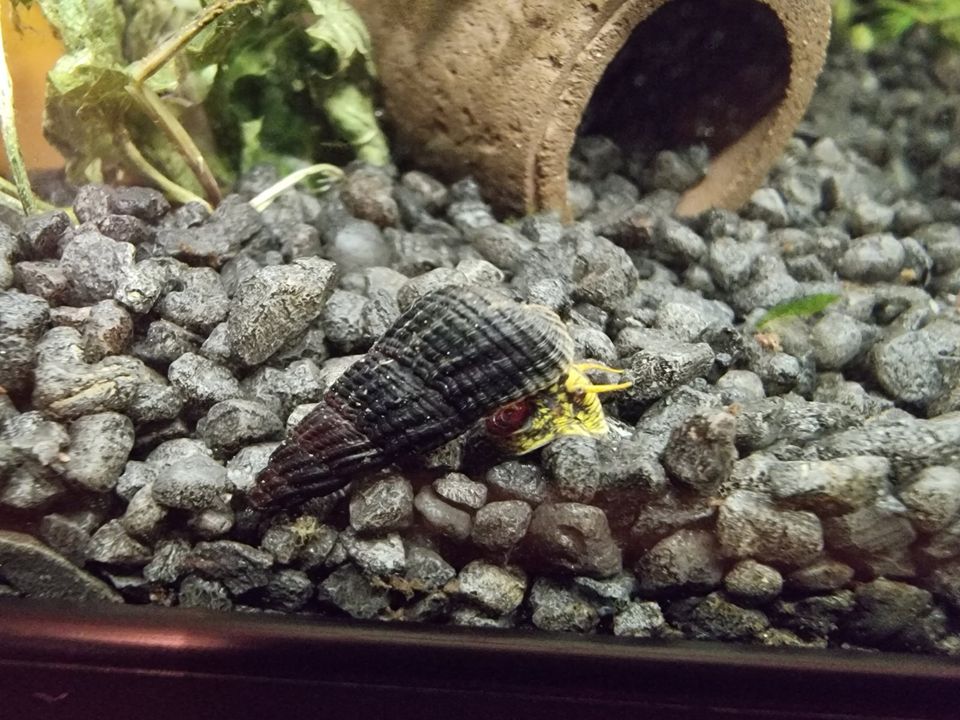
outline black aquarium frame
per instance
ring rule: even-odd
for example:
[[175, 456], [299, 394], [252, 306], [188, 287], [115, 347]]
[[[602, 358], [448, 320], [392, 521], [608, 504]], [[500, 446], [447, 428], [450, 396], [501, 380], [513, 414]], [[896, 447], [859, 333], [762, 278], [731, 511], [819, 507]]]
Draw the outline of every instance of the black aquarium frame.
[[394, 623], [362, 623], [320, 619], [128, 606], [76, 606], [6, 598], [0, 601], [0, 719], [15, 720], [38, 718], [105, 720], [113, 718], [180, 720], [201, 719], [364, 720], [368, 718], [504, 718], [692, 720], [727, 718], [863, 720], [960, 719], [960, 663], [944, 658], [856, 651], [777, 650], [712, 643], [642, 641], [548, 633], [468, 629]]

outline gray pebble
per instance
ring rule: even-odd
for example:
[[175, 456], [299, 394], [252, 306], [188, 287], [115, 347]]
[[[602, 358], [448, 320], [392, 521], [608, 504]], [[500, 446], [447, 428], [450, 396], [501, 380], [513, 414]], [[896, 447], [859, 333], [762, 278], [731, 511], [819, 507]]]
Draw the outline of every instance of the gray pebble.
[[140, 489], [152, 483], [156, 478], [156, 471], [145, 462], [131, 460], [126, 463], [114, 489], [117, 495], [129, 502]]
[[822, 517], [849, 513], [872, 502], [885, 488], [890, 474], [890, 463], [886, 458], [875, 456], [855, 456], [823, 461], [796, 461], [775, 463], [769, 471], [771, 493], [783, 506], [796, 509], [811, 510]]
[[106, 492], [114, 488], [134, 445], [134, 431], [133, 424], [128, 417], [115, 413], [100, 413], [80, 418], [71, 423], [69, 430], [70, 436], [69, 460], [64, 465], [64, 476], [69, 481], [94, 492]]
[[391, 258], [391, 250], [385, 242], [379, 229], [374, 223], [363, 220], [351, 220], [336, 231], [328, 247], [328, 257], [340, 266], [342, 271], [347, 272], [378, 266], [389, 265]]
[[475, 604], [481, 609], [494, 615], [505, 615], [517, 609], [523, 601], [527, 582], [525, 574], [517, 568], [494, 565], [482, 560], [475, 560], [464, 566], [457, 577], [457, 595]]
[[27, 387], [31, 380], [31, 373], [36, 351], [35, 346], [43, 335], [49, 322], [49, 309], [45, 300], [15, 291], [0, 292], [0, 345], [3, 351], [3, 361], [0, 365], [0, 385], [14, 392]]
[[302, 333], [321, 312], [326, 301], [333, 289], [336, 267], [333, 263], [315, 258], [302, 258], [287, 266], [262, 268], [254, 277], [240, 284], [228, 317], [228, 337], [235, 354], [248, 365], [257, 364], [271, 356], [290, 338]]
[[69, 288], [69, 284], [65, 274], [56, 261], [43, 260], [45, 261], [23, 261], [16, 264], [13, 269], [14, 282], [28, 294], [42, 298], [52, 304], [60, 304], [66, 301]]
[[241, 493], [245, 493], [252, 489], [257, 475], [267, 464], [270, 456], [279, 443], [261, 443], [246, 446], [240, 449], [227, 463], [227, 473], [226, 478], [229, 484]]
[[448, 198], [448, 191], [444, 184], [425, 173], [415, 170], [404, 173], [400, 179], [401, 185], [417, 195], [426, 209], [432, 212], [438, 211], [446, 205]]
[[478, 510], [475, 516], [471, 536], [472, 542], [483, 549], [495, 552], [508, 550], [519, 544], [525, 535], [532, 517], [532, 510], [526, 502], [519, 500], [508, 500], [488, 503]]
[[314, 592], [314, 585], [306, 573], [291, 569], [284, 569], [276, 572], [263, 591], [263, 599], [266, 606], [281, 611], [291, 613], [299, 611], [308, 603]]
[[891, 555], [910, 546], [916, 538], [916, 533], [908, 519], [899, 514], [873, 506], [840, 516], [829, 518], [825, 521], [824, 529], [827, 545], [836, 551], [855, 557]]
[[704, 240], [694, 231], [680, 222], [671, 218], [663, 217], [656, 224], [653, 236], [654, 247], [657, 257], [668, 263], [675, 263], [679, 265], [688, 265], [699, 261], [707, 254], [707, 246]]
[[419, 545], [406, 543], [405, 579], [410, 582], [414, 589], [421, 592], [433, 592], [441, 589], [457, 575], [455, 569], [440, 556], [437, 552]]
[[162, 524], [167, 515], [168, 510], [157, 502], [150, 487], [143, 487], [134, 494], [119, 522], [130, 536], [139, 541], [152, 545], [159, 537], [162, 528]]
[[885, 645], [895, 641], [898, 635], [915, 630], [918, 622], [932, 610], [932, 598], [930, 592], [901, 582], [880, 578], [855, 588], [856, 607], [844, 624], [845, 634], [855, 643], [876, 647]]
[[783, 198], [775, 188], [764, 187], [755, 191], [744, 208], [743, 213], [748, 218], [765, 221], [770, 228], [778, 228], [786, 226], [789, 221], [789, 217], [786, 205]]
[[531, 621], [535, 627], [544, 630], [588, 633], [595, 629], [599, 621], [599, 615], [592, 605], [567, 588], [555, 581], [544, 578], [540, 578], [535, 581], [531, 590], [528, 602], [531, 613]]
[[756, 373], [746, 370], [733, 369], [728, 371], [716, 381], [715, 385], [722, 392], [722, 399], [724, 403], [744, 403], [762, 399], [765, 397], [762, 380]]
[[445, 501], [468, 510], [475, 510], [483, 506], [486, 501], [488, 489], [486, 485], [471, 480], [467, 476], [460, 473], [449, 473], [433, 481], [433, 489], [436, 494]]
[[794, 602], [779, 600], [774, 603], [769, 612], [779, 626], [787, 628], [803, 638], [814, 640], [820, 638], [825, 639], [837, 631], [841, 622], [854, 606], [854, 593], [848, 590], [842, 590], [831, 594], [807, 598]]
[[632, 387], [624, 391], [620, 402], [642, 405], [663, 396], [670, 390], [685, 384], [697, 377], [705, 375], [712, 365], [715, 357], [711, 347], [705, 343], [653, 343], [632, 355], [626, 362], [627, 370], [626, 379], [633, 383]]
[[163, 472], [173, 464], [187, 458], [194, 457], [200, 457], [212, 460], [213, 452], [201, 441], [196, 439], [182, 437], [163, 442], [151, 451], [146, 460], [147, 465], [155, 472]]
[[563, 499], [578, 502], [590, 502], [596, 493], [600, 482], [598, 453], [596, 440], [590, 437], [571, 436], [558, 438], [544, 449], [543, 460], [545, 468], [551, 476], [554, 488]]
[[745, 559], [737, 563], [724, 577], [724, 589], [733, 599], [745, 605], [751, 606], [762, 605], [772, 601], [781, 593], [784, 583], [783, 576], [774, 568], [757, 562], [751, 559]]
[[735, 558], [753, 558], [761, 562], [795, 567], [809, 564], [821, 554], [824, 544], [823, 529], [817, 516], [807, 512], [776, 509], [765, 496], [750, 491], [738, 490], [727, 497], [718, 512], [717, 533], [724, 555]]
[[143, 569], [143, 576], [148, 582], [170, 584], [176, 582], [187, 570], [187, 562], [191, 548], [187, 542], [178, 539], [160, 541], [156, 546], [153, 558]]
[[770, 621], [760, 610], [744, 609], [726, 600], [720, 594], [715, 592], [703, 598], [692, 598], [674, 603], [668, 610], [667, 619], [677, 626], [691, 639], [728, 640], [748, 640], [754, 638], [770, 626]]
[[59, 256], [63, 237], [71, 227], [70, 219], [66, 212], [59, 210], [55, 210], [32, 215], [24, 219], [23, 226], [18, 235], [20, 247], [26, 256], [32, 258], [54, 258]]
[[760, 307], [768, 308], [793, 299], [804, 292], [796, 280], [788, 273], [784, 262], [780, 257], [772, 255], [761, 255], [756, 258], [749, 281], [739, 286], [731, 295], [729, 301], [732, 307], [740, 313], [746, 314]]
[[909, 331], [877, 344], [869, 357], [875, 376], [885, 391], [897, 401], [924, 406], [932, 402], [945, 391], [945, 380], [939, 364], [939, 354], [924, 331]]
[[206, 335], [217, 325], [225, 320], [231, 305], [219, 276], [212, 268], [191, 268], [179, 274], [177, 281], [177, 289], [171, 289], [162, 297], [157, 306], [157, 310], [163, 318], [188, 329]]
[[240, 595], [252, 589], [265, 586], [271, 578], [270, 570], [275, 562], [269, 553], [238, 542], [226, 540], [219, 540], [211, 542], [200, 542], [195, 545], [188, 560], [188, 566], [194, 571], [210, 579], [221, 582], [235, 596]]
[[90, 531], [86, 523], [82, 519], [69, 515], [57, 513], [50, 513], [41, 519], [39, 528], [40, 536], [45, 543], [76, 565], [81, 568], [87, 558], [87, 553], [90, 537]]
[[83, 347], [85, 359], [89, 362], [96, 362], [108, 355], [120, 354], [126, 351], [133, 334], [133, 323], [130, 316], [119, 303], [111, 299], [102, 301], [92, 307], [83, 329]]
[[517, 272], [533, 243], [513, 228], [507, 225], [498, 223], [483, 227], [469, 233], [467, 237], [471, 246], [485, 259], [497, 267], [511, 273]]
[[390, 533], [383, 537], [366, 538], [358, 537], [354, 530], [348, 528], [340, 534], [340, 540], [350, 559], [368, 576], [378, 575], [382, 576], [403, 574], [405, 567], [405, 553], [402, 541], [398, 533]]
[[392, 475], [360, 487], [352, 494], [349, 505], [351, 527], [358, 533], [381, 533], [404, 529], [412, 523], [414, 498], [411, 484], [405, 477]]
[[358, 568], [352, 564], [346, 564], [333, 571], [318, 587], [318, 597], [322, 600], [329, 602], [352, 617], [360, 619], [374, 619], [388, 609], [388, 589], [384, 587], [374, 587]]
[[142, 314], [149, 312], [176, 277], [180, 275], [181, 264], [166, 258], [147, 258], [135, 264], [123, 277], [117, 285], [113, 298], [132, 312]]
[[842, 313], [828, 313], [811, 328], [810, 340], [818, 368], [822, 370], [839, 370], [856, 360], [875, 338], [876, 334], [870, 327]]
[[614, 617], [613, 624], [613, 632], [615, 636], [629, 637], [652, 638], [658, 637], [662, 632], [666, 623], [659, 605], [654, 602], [637, 601], [629, 603], [625, 608]]
[[723, 567], [716, 541], [708, 531], [680, 530], [658, 542], [639, 559], [636, 568], [640, 590], [643, 594], [657, 596], [674, 594], [682, 592], [701, 593], [717, 588], [723, 578]]
[[847, 279], [863, 282], [879, 282], [896, 278], [904, 264], [905, 254], [903, 246], [892, 234], [878, 233], [856, 238], [840, 260], [838, 270], [841, 276]]
[[846, 564], [839, 561], [827, 558], [823, 558], [807, 566], [794, 571], [786, 577], [785, 584], [789, 590], [804, 594], [815, 594], [835, 591], [848, 586], [853, 579], [855, 573], [853, 568]]
[[397, 271], [409, 277], [419, 275], [440, 267], [452, 267], [454, 261], [451, 249], [444, 244], [442, 236], [412, 232], [402, 232], [391, 229], [387, 229], [384, 233], [384, 237], [391, 249], [392, 254], [396, 259], [394, 267]]
[[736, 435], [736, 418], [729, 412], [722, 411], [709, 414], [696, 414], [686, 419], [672, 434], [663, 454], [662, 462], [671, 477], [687, 487], [701, 494], [711, 495], [729, 476], [738, 453], [734, 443]]
[[430, 486], [425, 486], [416, 494], [414, 505], [426, 524], [440, 534], [455, 540], [462, 541], [467, 539], [470, 535], [473, 520], [470, 514], [443, 501]]
[[514, 459], [495, 466], [488, 471], [485, 478], [486, 484], [498, 495], [525, 501], [534, 505], [540, 504], [546, 498], [546, 478], [538, 465], [522, 463]]
[[362, 166], [348, 172], [341, 189], [341, 195], [344, 205], [353, 216], [372, 222], [381, 227], [398, 225], [400, 217], [398, 205], [392, 196], [393, 180], [382, 168], [371, 166]]
[[322, 318], [322, 325], [325, 336], [331, 345], [342, 354], [362, 352], [368, 348], [372, 341], [366, 331], [364, 319], [366, 307], [369, 303], [368, 299], [357, 293], [335, 289], [323, 309]]
[[102, 581], [81, 569], [31, 536], [17, 532], [0, 529], [0, 564], [3, 568], [3, 577], [18, 593], [28, 598], [56, 600], [74, 603], [105, 602], [122, 602], [120, 595]]
[[229, 369], [202, 356], [192, 353], [186, 353], [172, 363], [168, 370], [168, 378], [171, 384], [178, 389], [188, 403], [200, 408], [207, 408], [217, 403], [242, 396], [242, 391], [238, 382]]
[[229, 506], [223, 505], [219, 507], [208, 508], [194, 513], [188, 520], [187, 524], [189, 528], [196, 537], [205, 540], [213, 540], [227, 535], [232, 529], [236, 519], [234, 512]]
[[231, 399], [214, 404], [197, 425], [197, 433], [215, 453], [232, 454], [245, 445], [280, 438], [285, 426], [278, 416], [262, 403], [253, 400]]
[[692, 498], [680, 497], [676, 492], [668, 492], [643, 505], [639, 511], [631, 528], [631, 535], [639, 544], [648, 546], [682, 528], [697, 525], [711, 520], [716, 514], [715, 504], [702, 497]]
[[188, 575], [180, 584], [178, 595], [178, 606], [186, 608], [198, 608], [221, 611], [233, 610], [233, 603], [226, 589], [223, 584], [214, 580], [209, 580], [193, 575]]
[[225, 468], [208, 457], [201, 455], [194, 455], [175, 460], [161, 470], [157, 470], [157, 477], [152, 486], [153, 497], [163, 506], [198, 511], [222, 505], [224, 496], [231, 488]]
[[397, 300], [401, 311], [408, 309], [412, 304], [425, 295], [433, 291], [450, 286], [460, 287], [467, 284], [467, 279], [461, 272], [448, 268], [437, 268], [407, 281], [397, 294]]
[[143, 566], [150, 560], [152, 553], [148, 548], [130, 536], [119, 519], [113, 519], [102, 526], [91, 536], [87, 551], [87, 556], [90, 561], [114, 565]]
[[143, 338], [137, 341], [132, 349], [132, 353], [144, 361], [154, 365], [168, 365], [187, 353], [194, 354], [199, 350], [204, 341], [203, 337], [167, 320], [160, 319], [150, 323]]
[[128, 243], [118, 243], [94, 230], [88, 229], [75, 233], [64, 249], [61, 258], [61, 268], [67, 278], [71, 292], [78, 302], [89, 304], [100, 300], [111, 299], [134, 266], [135, 247]]
[[960, 510], [960, 471], [953, 467], [945, 466], [933, 466], [923, 470], [914, 482], [899, 491], [899, 499], [908, 507], [907, 516], [921, 532], [932, 533], [943, 529], [952, 522]]
[[550, 569], [594, 577], [608, 577], [617, 573], [622, 569], [622, 558], [620, 549], [612, 538], [607, 518], [599, 508], [577, 503], [540, 504], [534, 511], [525, 542], [538, 562]]

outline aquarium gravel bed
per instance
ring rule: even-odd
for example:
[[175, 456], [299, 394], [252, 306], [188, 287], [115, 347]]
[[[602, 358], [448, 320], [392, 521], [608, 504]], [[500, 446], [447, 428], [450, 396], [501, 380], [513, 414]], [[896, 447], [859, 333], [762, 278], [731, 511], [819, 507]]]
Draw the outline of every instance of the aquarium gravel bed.
[[[260, 215], [246, 201], [277, 179], [268, 171], [252, 174], [210, 216], [193, 204], [173, 209], [156, 190], [83, 186], [73, 204], [79, 225], [55, 211], [0, 230], [0, 414], [0, 595], [609, 634], [628, 637], [716, 639], [777, 646], [854, 647], [960, 654], [960, 149], [960, 66], [932, 62], [921, 33], [906, 45], [868, 56], [834, 52], [810, 111], [766, 184], [739, 214], [718, 209], [684, 221], [670, 215], [680, 191], [699, 180], [706, 157], [699, 149], [645, 156], [598, 137], [582, 137], [571, 160], [570, 196], [577, 222], [565, 226], [551, 214], [499, 220], [469, 178], [448, 186], [420, 172], [351, 167], [342, 186], [320, 198], [291, 189]], [[358, 481], [345, 497], [266, 516], [241, 509], [257, 473], [285, 434], [407, 307], [433, 289], [469, 284], [496, 289], [517, 300], [546, 305], [564, 317], [578, 357], [624, 369], [632, 388], [603, 397], [612, 428], [605, 440], [567, 436], [523, 458], [497, 457], [474, 431], [410, 465]]]

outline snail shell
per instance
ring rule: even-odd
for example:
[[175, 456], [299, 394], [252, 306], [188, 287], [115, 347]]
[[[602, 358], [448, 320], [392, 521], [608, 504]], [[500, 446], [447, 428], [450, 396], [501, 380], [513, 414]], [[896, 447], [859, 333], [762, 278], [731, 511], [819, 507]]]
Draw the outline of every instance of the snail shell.
[[557, 381], [572, 362], [573, 342], [559, 317], [545, 307], [518, 304], [490, 291], [449, 287], [427, 294], [411, 306], [373, 346], [333, 384], [319, 404], [294, 429], [288, 439], [275, 450], [250, 495], [251, 503], [260, 508], [284, 506], [312, 497], [331, 494], [358, 477], [408, 456], [430, 451], [460, 435], [496, 408], [543, 390]]

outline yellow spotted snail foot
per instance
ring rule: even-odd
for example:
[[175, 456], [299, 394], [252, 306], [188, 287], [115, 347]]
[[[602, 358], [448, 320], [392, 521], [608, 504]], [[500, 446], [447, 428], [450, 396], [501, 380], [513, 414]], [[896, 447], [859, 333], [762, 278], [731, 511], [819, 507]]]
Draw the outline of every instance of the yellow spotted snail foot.
[[597, 394], [627, 388], [629, 383], [595, 384], [584, 374], [591, 369], [620, 372], [595, 363], [573, 363], [574, 344], [561, 319], [545, 306], [519, 304], [495, 292], [478, 288], [449, 287], [429, 293], [408, 308], [360, 360], [351, 366], [272, 454], [266, 468], [258, 476], [248, 499], [259, 509], [281, 508], [339, 491], [354, 480], [410, 456], [426, 453], [461, 435], [483, 419], [486, 432], [501, 450], [516, 454], [528, 453], [561, 435], [604, 435], [608, 426]]

